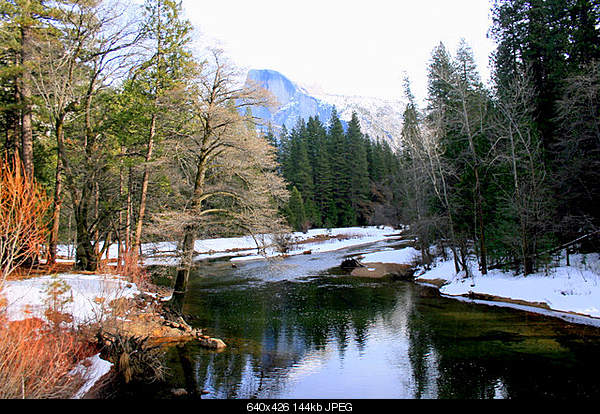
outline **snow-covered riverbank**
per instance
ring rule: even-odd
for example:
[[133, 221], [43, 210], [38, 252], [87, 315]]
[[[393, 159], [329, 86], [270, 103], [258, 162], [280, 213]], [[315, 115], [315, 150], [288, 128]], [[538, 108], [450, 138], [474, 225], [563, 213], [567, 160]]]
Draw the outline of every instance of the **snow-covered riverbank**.
[[45, 276], [27, 279], [7, 281], [1, 294], [6, 301], [6, 311], [8, 320], [14, 321], [34, 317], [46, 320], [45, 312], [49, 305], [51, 284], [59, 282], [67, 287], [64, 297], [56, 299], [63, 302], [61, 311], [72, 316], [72, 324], [76, 326], [98, 322], [109, 313], [108, 307], [111, 301], [120, 298], [132, 298], [140, 293], [137, 286], [115, 275], [65, 273], [52, 276]]
[[[396, 235], [399, 232], [391, 227], [377, 226], [379, 227], [359, 227], [324, 229], [311, 229], [305, 233], [299, 232], [291, 233], [288, 238], [290, 250], [284, 253], [288, 256], [302, 254], [307, 251], [315, 253], [335, 250], [384, 240]], [[269, 235], [258, 235], [254, 237], [248, 236], [197, 240], [194, 245], [195, 255], [194, 260], [214, 259], [221, 257], [231, 257], [235, 261], [258, 260], [282, 255], [274, 246], [273, 236]], [[146, 243], [142, 245], [143, 262], [145, 266], [154, 265], [178, 265], [177, 242], [158, 242], [156, 243]], [[65, 245], [59, 245], [58, 254], [62, 261], [74, 261], [74, 246]], [[108, 259], [116, 259], [118, 255], [117, 245], [113, 243], [108, 250]], [[267, 246], [264, 252], [258, 254], [257, 241], [261, 244]]]
[[[452, 260], [445, 261], [438, 259], [430, 270], [419, 268], [415, 274], [417, 282], [437, 287], [442, 295], [460, 300], [497, 306], [506, 306], [562, 318], [572, 322], [600, 326], [600, 254], [571, 255], [569, 267], [564, 257], [560, 257], [546, 270], [527, 276], [519, 275], [499, 270], [490, 270], [487, 275], [481, 275], [476, 262], [471, 262], [471, 276], [466, 278], [464, 272], [456, 274]], [[365, 255], [361, 261], [366, 264], [378, 262], [404, 264], [409, 264], [419, 257], [420, 253], [412, 247], [402, 249], [385, 251]]]
[[[106, 311], [106, 305], [118, 297], [130, 298], [140, 293], [136, 285], [114, 275], [66, 273], [53, 276], [45, 276], [20, 280], [7, 281], [1, 293], [6, 301], [6, 310], [9, 321], [33, 317], [45, 319], [44, 312], [48, 304], [48, 295], [51, 283], [58, 281], [67, 285], [69, 298], [64, 305], [63, 311], [73, 316], [73, 321], [75, 325], [98, 321]], [[396, 236], [398, 232], [390, 227], [356, 227], [337, 229], [314, 229], [304, 233], [291, 233], [291, 249], [285, 255], [299, 255], [307, 251], [324, 252], [380, 241]], [[264, 255], [258, 255], [255, 241], [251, 236], [243, 237], [197, 240], [195, 244], [196, 260], [226, 256], [233, 256], [231, 260], [246, 260], [263, 259], [281, 254], [272, 247], [267, 248]], [[179, 260], [174, 254], [177, 247], [176, 243], [170, 242], [143, 244], [144, 265], [157, 264], [176, 264]], [[59, 254], [65, 257], [72, 249], [63, 244], [59, 249]], [[117, 258], [116, 244], [109, 249], [109, 259]], [[269, 237], [261, 237], [269, 242]], [[67, 255], [65, 260], [72, 260]]]

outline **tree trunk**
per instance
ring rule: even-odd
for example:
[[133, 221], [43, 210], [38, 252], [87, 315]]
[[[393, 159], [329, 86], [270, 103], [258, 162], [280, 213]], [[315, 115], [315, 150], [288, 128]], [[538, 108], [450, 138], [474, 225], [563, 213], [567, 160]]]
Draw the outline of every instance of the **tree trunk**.
[[481, 192], [481, 186], [479, 172], [479, 158], [475, 147], [473, 135], [471, 131], [470, 120], [469, 113], [466, 106], [467, 102], [466, 91], [462, 91], [462, 99], [461, 99], [463, 114], [463, 120], [474, 165], [475, 185], [475, 218], [478, 222], [478, 229], [476, 230], [479, 234], [480, 254], [480, 264], [481, 272], [483, 275], [487, 274], [487, 252], [485, 240], [485, 232], [483, 218], [483, 200]]
[[131, 233], [132, 211], [132, 200], [131, 196], [133, 188], [133, 174], [132, 167], [129, 167], [128, 174], [128, 185], [127, 202], [126, 223], [125, 246], [127, 253], [131, 253]]
[[476, 214], [478, 218], [478, 225], [480, 248], [480, 266], [482, 275], [487, 275], [487, 248], [485, 240], [485, 232], [483, 218], [483, 199], [481, 193], [481, 185], [480, 183], [478, 167], [476, 165], [475, 169], [476, 187]]
[[75, 217], [77, 236], [76, 266], [79, 270], [92, 271], [96, 271], [98, 266], [97, 257], [91, 239], [91, 235], [87, 226], [87, 208], [83, 199], [75, 210]]
[[[94, 228], [93, 236], [94, 244], [94, 252], [100, 261], [99, 246], [100, 233], [99, 230], [99, 186], [97, 180], [94, 183], [94, 220], [96, 224]], [[108, 242], [105, 239], [104, 243]]]
[[152, 116], [148, 143], [143, 175], [139, 209], [138, 218], [135, 235], [135, 239], [133, 247], [133, 251], [137, 252], [140, 246], [144, 218], [145, 214], [147, 194], [149, 178], [149, 171], [148, 164], [150, 161], [152, 156], [156, 124], [156, 114], [153, 114]]
[[[95, 185], [97, 183], [95, 173], [91, 176], [86, 177], [81, 190], [81, 195], [79, 201], [74, 203], [75, 216], [77, 235], [76, 265], [79, 269], [89, 271], [96, 271], [98, 267], [98, 259], [95, 248], [97, 244], [92, 244], [92, 232], [88, 225], [88, 218], [92, 197], [97, 193]], [[95, 137], [93, 133], [91, 121], [91, 108], [92, 96], [90, 83], [90, 90], [86, 96], [85, 111], [85, 136], [84, 149], [89, 160], [95, 156], [93, 155]], [[99, 224], [96, 222], [94, 228]]]
[[[56, 263], [56, 254], [59, 231], [60, 219], [60, 214], [62, 202], [62, 159], [59, 152], [57, 158], [57, 162], [55, 182], [54, 201], [54, 207], [52, 219], [52, 227], [49, 240], [49, 256], [48, 263], [52, 264]], [[64, 119], [60, 117], [56, 124], [56, 128], [57, 142], [63, 142], [63, 138], [64, 133], [62, 120]]]
[[21, 158], [26, 174], [33, 179], [34, 168], [33, 163], [33, 137], [31, 100], [32, 96], [31, 89], [31, 75], [29, 71], [26, 67], [32, 59], [32, 36], [30, 27], [25, 26], [21, 28], [21, 63], [23, 72], [18, 82], [19, 93], [19, 97], [21, 108]]
[[[4, 150], [5, 154], [5, 159], [8, 161], [13, 159], [19, 147], [20, 125], [20, 119], [18, 110], [14, 109], [13, 110], [5, 112], [6, 116], [6, 125]], [[17, 83], [15, 83], [12, 89], [14, 102], [19, 102], [19, 89]], [[17, 63], [17, 59], [15, 56], [15, 66]]]
[[[180, 311], [183, 303], [183, 299], [186, 291], [193, 262], [194, 244], [196, 236], [196, 232], [193, 225], [188, 225], [185, 230], [184, 240], [182, 244], [182, 261], [181, 266], [177, 273], [174, 289], [174, 293], [171, 302], [171, 307]], [[206, 171], [206, 158], [198, 164], [196, 177], [194, 187], [193, 204], [192, 208], [200, 211], [201, 205], [201, 200], [204, 190], [204, 183]]]
[[121, 157], [119, 171], [119, 202], [120, 206], [118, 216], [117, 246], [118, 250], [117, 257], [117, 268], [121, 269], [122, 265], [123, 253], [123, 220], [122, 201], [124, 185], [123, 162], [123, 158], [125, 154], [125, 148], [121, 146]]

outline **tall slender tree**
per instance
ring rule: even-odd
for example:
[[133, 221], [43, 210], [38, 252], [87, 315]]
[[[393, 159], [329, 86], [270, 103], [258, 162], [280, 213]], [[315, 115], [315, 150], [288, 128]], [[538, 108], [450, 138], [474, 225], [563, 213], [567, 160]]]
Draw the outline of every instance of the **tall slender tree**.
[[142, 93], [147, 97], [148, 101], [149, 124], [147, 134], [147, 142], [140, 193], [140, 199], [135, 234], [132, 249], [133, 253], [137, 254], [140, 246], [147, 202], [150, 168], [149, 164], [152, 159], [157, 134], [162, 133], [159, 121], [159, 115], [165, 106], [163, 101], [168, 92], [174, 89], [181, 88], [185, 78], [189, 75], [191, 55], [187, 49], [190, 41], [191, 24], [180, 17], [181, 11], [181, 2], [170, 0], [146, 0], [145, 7], [145, 20], [142, 31], [147, 40], [149, 59], [143, 62], [134, 75], [134, 81], [141, 84]]

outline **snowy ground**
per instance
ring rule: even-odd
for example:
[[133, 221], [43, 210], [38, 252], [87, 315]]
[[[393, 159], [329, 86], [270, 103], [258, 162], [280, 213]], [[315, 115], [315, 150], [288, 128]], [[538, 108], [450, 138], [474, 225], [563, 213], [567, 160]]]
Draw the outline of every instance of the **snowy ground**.
[[72, 399], [81, 399], [94, 385], [100, 379], [109, 372], [113, 364], [99, 357], [99, 353], [79, 363], [70, 373], [74, 375], [80, 374], [84, 378], [85, 382]]
[[[479, 270], [476, 262], [471, 263], [471, 277], [466, 278], [463, 272], [456, 274], [452, 260], [445, 261], [437, 260], [431, 270], [420, 269], [417, 273], [417, 282], [425, 284], [434, 281], [443, 281], [444, 285], [439, 289], [442, 295], [472, 302], [513, 307], [559, 317], [575, 322], [600, 326], [600, 310], [600, 255], [595, 253], [584, 255], [571, 255], [569, 267], [564, 257], [558, 257], [554, 265], [546, 270], [526, 277], [499, 270], [491, 270], [484, 277]], [[361, 261], [366, 264], [375, 262], [409, 264], [420, 255], [419, 251], [409, 247], [399, 250], [378, 252], [366, 255]], [[470, 293], [494, 296], [500, 301], [471, 300], [466, 298]], [[550, 307], [551, 311], [541, 309], [539, 305]], [[519, 301], [527, 304], [508, 303], [513, 301]]]
[[97, 322], [103, 319], [107, 314], [110, 301], [121, 297], [130, 298], [140, 293], [136, 285], [125, 281], [115, 275], [88, 275], [67, 273], [54, 276], [46, 276], [22, 280], [6, 281], [2, 294], [6, 300], [7, 306], [6, 308], [8, 319], [13, 321], [34, 317], [46, 320], [44, 313], [48, 307], [51, 299], [49, 293], [51, 283], [57, 280], [68, 285], [67, 292], [59, 297], [60, 302], [65, 302], [62, 309], [62, 313], [67, 313], [73, 316], [73, 324], [78, 325]]
[[412, 247], [407, 247], [399, 250], [390, 249], [364, 255], [360, 261], [365, 264], [372, 263], [382, 263], [405, 264], [411, 264], [416, 259], [420, 258], [420, 252]]
[[[306, 233], [293, 233], [293, 237], [296, 242], [306, 241], [306, 240], [320, 236], [327, 236], [340, 237], [340, 239], [333, 238], [329, 240], [298, 244], [285, 254], [289, 256], [302, 254], [307, 251], [314, 253], [333, 251], [339, 249], [367, 244], [387, 239], [394, 234], [397, 236], [398, 232], [390, 227], [368, 227], [364, 228], [358, 227], [353, 228], [333, 229], [326, 230], [322, 229], [318, 229], [310, 230]], [[233, 261], [242, 261], [262, 259], [266, 257], [273, 257], [281, 254], [274, 249], [268, 248], [265, 255], [252, 254], [247, 256], [241, 256], [230, 259]]]

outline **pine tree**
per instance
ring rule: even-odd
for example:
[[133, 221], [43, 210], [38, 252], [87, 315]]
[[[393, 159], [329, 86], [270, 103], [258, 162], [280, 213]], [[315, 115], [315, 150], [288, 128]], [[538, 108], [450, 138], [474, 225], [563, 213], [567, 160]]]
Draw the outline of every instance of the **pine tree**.
[[336, 212], [332, 210], [333, 201], [332, 194], [332, 175], [330, 165], [330, 159], [327, 144], [326, 135], [319, 136], [316, 146], [316, 156], [314, 170], [314, 180], [315, 188], [314, 192], [316, 209], [318, 210], [321, 224], [327, 227], [331, 227], [335, 225]]
[[279, 135], [279, 142], [277, 156], [277, 160], [281, 168], [281, 176], [288, 180], [292, 175], [291, 170], [293, 167], [290, 156], [290, 139], [289, 132], [284, 124]]
[[450, 56], [442, 44], [434, 49], [429, 69], [429, 101], [427, 118], [432, 130], [436, 132], [441, 147], [444, 161], [455, 173], [446, 177], [447, 208], [452, 207], [451, 217], [455, 241], [462, 246], [464, 257], [467, 240], [474, 239], [478, 242], [478, 255], [482, 273], [486, 274], [488, 266], [488, 247], [486, 241], [486, 229], [489, 211], [486, 206], [487, 187], [486, 173], [487, 165], [484, 158], [488, 148], [489, 138], [486, 134], [489, 99], [479, 80], [471, 50], [465, 42], [461, 41], [455, 59]]
[[299, 120], [296, 126], [292, 131], [290, 135], [290, 153], [289, 158], [290, 167], [287, 178], [291, 186], [296, 186], [304, 198], [313, 198], [313, 175], [307, 149], [306, 136], [306, 127], [303, 121]]
[[371, 181], [377, 183], [381, 182], [384, 178], [385, 174], [385, 162], [384, 149], [381, 142], [378, 138], [375, 143], [370, 144], [371, 152], [371, 159], [369, 165], [369, 173]]
[[[573, 166], [586, 165], [580, 172], [588, 172], [598, 158], [595, 151], [585, 150], [581, 152], [571, 150], [579, 145], [577, 135], [593, 126], [591, 118], [578, 126], [570, 125], [566, 118], [582, 120], [578, 113], [577, 104], [571, 106], [573, 113], [568, 116], [563, 103], [580, 101], [584, 88], [575, 93], [570, 86], [588, 71], [591, 62], [600, 59], [600, 3], [592, 0], [496, 0], [492, 8], [493, 16], [492, 36], [498, 44], [498, 50], [493, 59], [495, 90], [503, 106], [510, 106], [512, 87], [522, 74], [526, 73], [532, 85], [533, 96], [531, 100], [533, 121], [532, 131], [542, 142], [544, 168], [553, 177], [554, 193], [553, 198], [560, 200], [554, 221], [560, 226], [556, 231], [558, 238], [565, 242], [582, 235], [583, 223], [598, 227], [600, 219], [597, 209], [589, 209], [584, 213], [580, 207], [590, 205], [588, 199], [597, 181], [574, 171]], [[573, 227], [581, 230], [572, 232]]]
[[13, 108], [18, 109], [19, 139], [18, 138], [20, 157], [24, 166], [25, 173], [32, 178], [34, 173], [33, 154], [33, 100], [34, 96], [33, 89], [33, 70], [32, 66], [36, 58], [35, 53], [35, 36], [43, 36], [50, 29], [44, 19], [48, 17], [52, 11], [44, 1], [36, 0], [15, 0], [3, 2], [0, 6], [0, 15], [4, 36], [2, 49], [9, 54], [10, 58], [4, 62], [6, 66], [2, 69], [6, 76], [13, 77], [12, 82], [16, 106]]
[[317, 182], [316, 172], [321, 142], [325, 138], [327, 131], [317, 116], [314, 117], [310, 116], [306, 124], [306, 143], [307, 151], [313, 174], [313, 182]]
[[417, 236], [423, 264], [429, 262], [428, 248], [432, 241], [429, 236], [432, 231], [429, 227], [429, 223], [433, 221], [426, 206], [430, 202], [428, 195], [430, 185], [428, 181], [430, 176], [427, 160], [428, 156], [421, 128], [421, 119], [408, 79], [405, 79], [405, 93], [408, 103], [403, 114], [403, 126], [401, 135], [404, 148], [405, 149], [401, 155], [405, 173], [402, 184], [403, 194], [403, 217], [406, 223], [411, 223], [411, 228]]
[[191, 27], [190, 23], [180, 18], [181, 10], [181, 4], [172, 0], [146, 0], [145, 7], [146, 20], [142, 30], [148, 41], [152, 53], [149, 59], [141, 65], [134, 75], [133, 81], [140, 84], [142, 92], [148, 98], [148, 111], [150, 115], [146, 152], [140, 194], [140, 201], [136, 229], [132, 249], [133, 254], [137, 254], [141, 242], [142, 230], [144, 222], [150, 171], [148, 163], [152, 160], [156, 140], [160, 134], [159, 115], [164, 109], [162, 100], [168, 92], [182, 85], [188, 75], [191, 65], [191, 56], [187, 48], [189, 44]]
[[294, 186], [291, 191], [290, 196], [289, 203], [287, 207], [288, 222], [293, 229], [297, 231], [306, 231], [306, 214], [303, 200], [301, 195], [298, 189]]
[[273, 126], [270, 122], [267, 127], [267, 131], [265, 133], [265, 138], [269, 143], [269, 144], [275, 148], [278, 148], [279, 144], [276, 137], [274, 133]]
[[366, 203], [368, 199], [369, 188], [368, 162], [367, 158], [366, 143], [362, 134], [357, 114], [353, 112], [352, 117], [347, 130], [347, 138], [349, 154], [349, 168], [352, 173], [350, 181], [350, 201], [354, 210], [359, 212], [360, 222], [364, 224], [366, 221]]
[[350, 200], [351, 172], [349, 166], [349, 160], [348, 145], [341, 121], [338, 116], [337, 112], [334, 107], [331, 118], [328, 132], [328, 136], [330, 157], [330, 165], [332, 176], [332, 199], [336, 206], [337, 218], [336, 222], [338, 226], [352, 225], [355, 220], [355, 215], [352, 208]]

